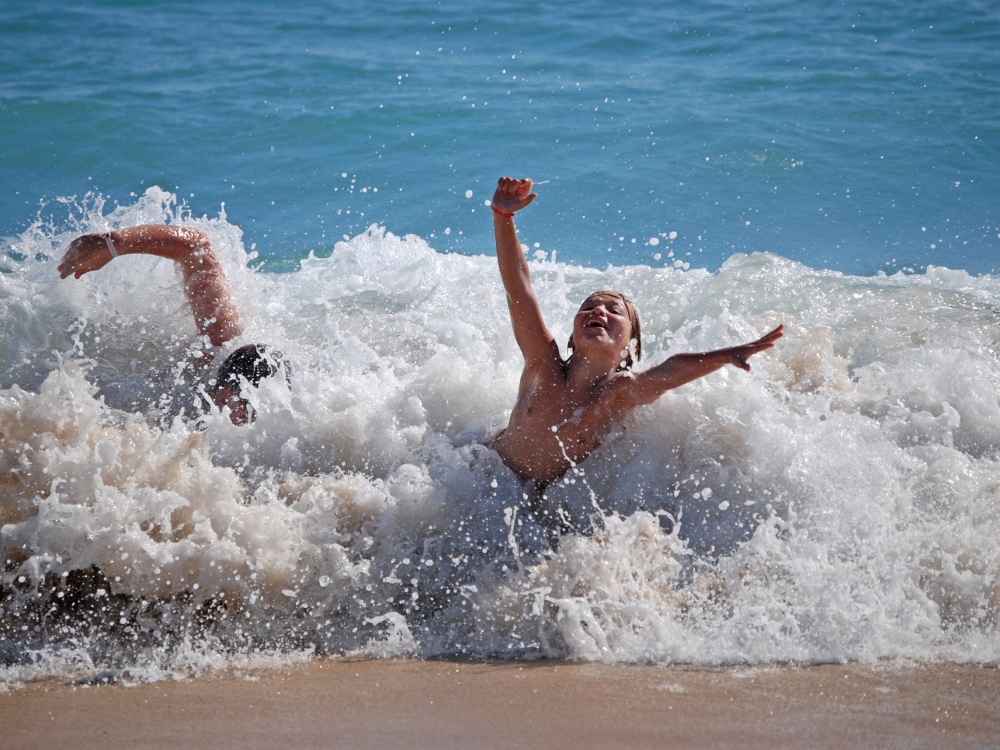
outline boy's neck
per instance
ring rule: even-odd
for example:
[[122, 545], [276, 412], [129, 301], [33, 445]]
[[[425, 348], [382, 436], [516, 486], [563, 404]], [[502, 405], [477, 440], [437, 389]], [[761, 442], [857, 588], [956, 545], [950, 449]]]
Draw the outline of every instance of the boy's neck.
[[575, 352], [568, 362], [566, 375], [567, 383], [574, 389], [594, 388], [617, 369], [617, 362], [611, 361], [597, 360]]

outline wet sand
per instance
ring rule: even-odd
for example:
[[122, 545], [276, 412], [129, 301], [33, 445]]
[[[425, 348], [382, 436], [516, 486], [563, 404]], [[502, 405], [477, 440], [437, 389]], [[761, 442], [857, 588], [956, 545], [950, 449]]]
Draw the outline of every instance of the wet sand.
[[1000, 670], [992, 667], [954, 665], [906, 666], [835, 665], [728, 668], [611, 666], [548, 661], [491, 663], [452, 661], [319, 659], [295, 667], [204, 675], [196, 679], [148, 684], [74, 685], [62, 679], [37, 682], [0, 694], [0, 748], [21, 748], [307, 748], [701, 748], [712, 747], [767, 748], [967, 748], [1000, 746]]

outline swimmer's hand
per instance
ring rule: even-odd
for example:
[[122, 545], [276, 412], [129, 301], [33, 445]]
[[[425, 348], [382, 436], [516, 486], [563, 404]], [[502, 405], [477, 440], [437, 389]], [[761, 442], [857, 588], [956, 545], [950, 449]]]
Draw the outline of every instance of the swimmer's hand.
[[536, 198], [537, 194], [531, 192], [532, 180], [528, 178], [521, 180], [508, 177], [501, 177], [498, 181], [498, 185], [492, 200], [492, 206], [502, 212], [511, 214], [524, 208]]
[[749, 357], [767, 349], [771, 348], [775, 345], [775, 341], [783, 336], [783, 324], [779, 326], [756, 341], [722, 350], [730, 355], [732, 364], [746, 371], [750, 371], [750, 366], [748, 362]]
[[103, 235], [94, 233], [81, 236], [72, 241], [63, 257], [58, 269], [61, 278], [64, 279], [72, 275], [78, 280], [85, 273], [101, 269], [112, 260], [111, 252]]

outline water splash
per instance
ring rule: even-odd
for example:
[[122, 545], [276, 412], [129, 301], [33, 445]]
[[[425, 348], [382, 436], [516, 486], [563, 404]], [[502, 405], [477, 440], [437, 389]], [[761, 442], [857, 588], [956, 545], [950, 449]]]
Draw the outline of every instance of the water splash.
[[[982, 662], [997, 660], [1000, 403], [996, 280], [933, 267], [924, 275], [853, 277], [811, 269], [773, 255], [734, 256], [716, 273], [636, 266], [600, 270], [541, 260], [531, 263], [538, 296], [558, 341], [566, 339], [574, 307], [594, 288], [622, 289], [640, 306], [650, 364], [676, 351], [708, 349], [751, 338], [783, 321], [788, 336], [748, 374], [730, 368], [671, 393], [637, 414], [545, 496], [566, 530], [556, 544], [528, 510], [525, 489], [482, 442], [507, 419], [521, 367], [493, 258], [437, 254], [424, 240], [374, 227], [286, 275], [250, 271], [238, 228], [224, 218], [193, 218], [166, 193], [153, 188], [135, 204], [104, 214], [99, 199], [76, 206], [63, 226], [39, 223], [17, 238], [1, 278], [0, 415], [0, 675], [9, 682], [45, 675], [115, 671], [142, 680], [249, 659], [300, 659], [313, 653], [460, 654], [662, 662], [719, 663], [907, 657]], [[189, 222], [209, 233], [230, 279], [248, 332], [233, 344], [277, 341], [296, 367], [291, 385], [269, 378], [254, 396], [258, 422], [243, 429], [196, 407], [183, 370], [196, 336], [173, 267], [150, 258], [126, 258], [79, 281], [59, 281], [54, 262], [71, 235], [149, 221]]]

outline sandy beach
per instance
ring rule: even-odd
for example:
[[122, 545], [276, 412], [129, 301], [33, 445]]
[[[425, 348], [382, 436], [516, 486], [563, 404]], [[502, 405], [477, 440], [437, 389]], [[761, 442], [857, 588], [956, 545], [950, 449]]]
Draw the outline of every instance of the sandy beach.
[[635, 748], [739, 747], [743, 748], [996, 747], [1000, 733], [1000, 669], [952, 664], [924, 666], [869, 665], [767, 666], [751, 668], [643, 667], [543, 661], [494, 663], [452, 661], [319, 659], [295, 667], [204, 675], [195, 679], [147, 684], [82, 685], [58, 679], [32, 683], [0, 695], [0, 745], [5, 748], [131, 748], [227, 747], [376, 748], [626, 747]]

